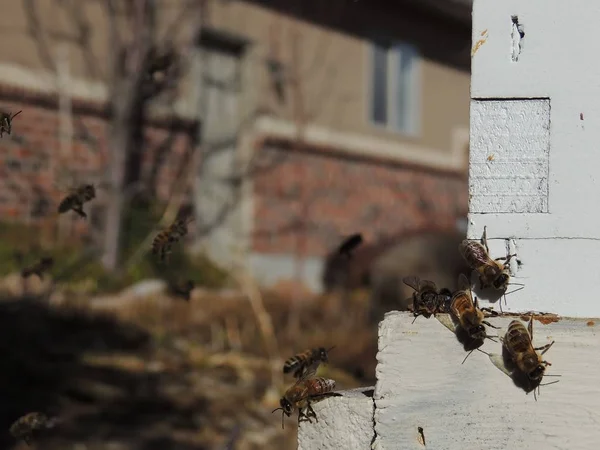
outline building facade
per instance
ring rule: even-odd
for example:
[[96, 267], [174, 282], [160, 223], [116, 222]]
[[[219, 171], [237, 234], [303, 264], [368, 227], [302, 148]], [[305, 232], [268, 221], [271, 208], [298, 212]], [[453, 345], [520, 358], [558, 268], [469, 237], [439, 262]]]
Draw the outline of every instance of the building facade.
[[[470, 6], [442, 7], [405, 0], [390, 7], [378, 2], [236, 1], [207, 0], [198, 3], [198, 9], [182, 13], [184, 2], [175, 2], [160, 15], [158, 29], [168, 29], [168, 20], [178, 22], [179, 42], [189, 42], [187, 75], [180, 83], [179, 96], [169, 111], [185, 121], [201, 120], [202, 164], [194, 168], [192, 196], [197, 208], [197, 228], [212, 230], [196, 243], [223, 265], [245, 263], [261, 283], [270, 284], [285, 278], [301, 278], [310, 288], [319, 289], [324, 259], [345, 235], [359, 231], [371, 242], [426, 227], [451, 228], [467, 211], [467, 188], [470, 40]], [[1, 140], [2, 170], [10, 174], [0, 182], [0, 212], [17, 220], [35, 221], [36, 193], [56, 184], [56, 165], [68, 165], [77, 172], [101, 171], [107, 155], [106, 103], [110, 29], [104, 6], [92, 3], [75, 12], [60, 2], [45, 0], [32, 13], [18, 0], [4, 8], [0, 23], [14, 30], [12, 39], [0, 41], [0, 107], [10, 111], [24, 110], [14, 121], [11, 138]], [[165, 198], [185, 163], [186, 132], [179, 130], [160, 166], [157, 192]], [[155, 155], [172, 122], [156, 119], [146, 127], [146, 154]], [[166, 111], [170, 105], [158, 102], [155, 111]]]

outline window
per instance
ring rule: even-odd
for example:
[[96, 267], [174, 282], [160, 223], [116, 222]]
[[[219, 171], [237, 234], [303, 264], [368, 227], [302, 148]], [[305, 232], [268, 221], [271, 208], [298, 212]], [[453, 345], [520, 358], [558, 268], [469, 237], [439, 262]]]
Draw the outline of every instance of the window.
[[405, 43], [396, 43], [377, 41], [372, 44], [372, 57], [370, 85], [371, 98], [370, 103], [370, 120], [376, 124], [411, 135], [418, 135], [420, 124], [420, 89], [418, 67], [419, 57], [417, 49], [412, 45]]

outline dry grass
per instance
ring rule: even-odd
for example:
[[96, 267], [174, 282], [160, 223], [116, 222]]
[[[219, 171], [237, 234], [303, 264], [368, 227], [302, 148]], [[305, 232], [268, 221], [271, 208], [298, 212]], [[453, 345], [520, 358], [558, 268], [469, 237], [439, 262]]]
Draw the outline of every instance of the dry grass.
[[[83, 320], [112, 320], [120, 333], [132, 329], [147, 336], [148, 343], [135, 349], [115, 345], [98, 348], [87, 345], [77, 350], [77, 365], [55, 396], [61, 400], [12, 407], [11, 411], [49, 407], [66, 418], [64, 425], [39, 441], [39, 448], [54, 450], [69, 448], [78, 442], [88, 449], [105, 448], [105, 443], [112, 442], [115, 448], [142, 449], [219, 449], [239, 431], [235, 449], [296, 449], [296, 419], [286, 419], [286, 430], [281, 430], [280, 415], [271, 414], [283, 392], [294, 381], [281, 373], [283, 361], [294, 353], [315, 346], [336, 347], [330, 354], [331, 363], [321, 367], [320, 374], [336, 379], [340, 390], [373, 383], [376, 349], [376, 329], [367, 325], [367, 292], [359, 292], [345, 298], [335, 295], [310, 297], [294, 308], [295, 316], [291, 317], [289, 296], [266, 291], [259, 294], [262, 314], [242, 292], [228, 295], [195, 291], [190, 302], [161, 295], [133, 301], [110, 302], [113, 306], [100, 312], [80, 300], [74, 304], [49, 307], [51, 315], [77, 315]], [[49, 326], [48, 344], [70, 340], [69, 328], [60, 328], [66, 336], [57, 336], [59, 328]], [[271, 325], [275, 343], [270, 343], [256, 317], [265, 313]], [[288, 324], [298, 321], [300, 332], [292, 333]], [[104, 332], [97, 331], [99, 341]]]

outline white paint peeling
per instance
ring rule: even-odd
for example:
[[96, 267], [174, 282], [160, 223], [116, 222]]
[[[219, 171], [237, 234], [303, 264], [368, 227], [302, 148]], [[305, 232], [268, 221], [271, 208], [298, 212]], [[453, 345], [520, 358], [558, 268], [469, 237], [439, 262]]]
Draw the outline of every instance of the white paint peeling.
[[[544, 355], [552, 364], [546, 373], [562, 375], [559, 383], [542, 387], [538, 401], [514, 385], [512, 380], [495, 367], [485, 354], [475, 352], [461, 365], [465, 352], [452, 333], [435, 319], [420, 318], [412, 325], [413, 317], [407, 313], [391, 312], [380, 325], [377, 381], [375, 392], [376, 450], [423, 449], [417, 438], [417, 427], [423, 427], [428, 448], [449, 450], [514, 449], [597, 449], [600, 436], [600, 408], [600, 392], [596, 387], [596, 376], [600, 368], [600, 361], [596, 356], [599, 339], [596, 326], [587, 326], [586, 320], [566, 319], [547, 325], [534, 321], [534, 344], [540, 346], [555, 339], [555, 345]], [[489, 341], [483, 346], [484, 351], [499, 353], [502, 344]], [[505, 329], [513, 318], [496, 318], [489, 321]], [[548, 377], [544, 382], [556, 379]]]
[[470, 206], [468, 238], [479, 238], [486, 225], [493, 257], [506, 256], [506, 239], [512, 239], [522, 265], [509, 264], [515, 281], [525, 284], [523, 289], [508, 296], [506, 309], [514, 311], [539, 310], [580, 317], [600, 315], [600, 303], [595, 298], [600, 276], [592, 270], [600, 256], [600, 217], [594, 205], [600, 203], [598, 166], [600, 162], [597, 146], [600, 141], [600, 85], [597, 80], [598, 60], [587, 56], [600, 53], [600, 41], [590, 38], [593, 28], [600, 18], [600, 4], [579, 0], [568, 2], [557, 0], [507, 0], [500, 2], [475, 0], [473, 14], [473, 41], [477, 41], [481, 30], [488, 30], [485, 51], [478, 52], [472, 59], [470, 169]]
[[469, 188], [470, 192], [470, 212], [475, 213], [548, 213], [548, 182], [550, 135], [550, 102], [546, 99], [524, 99], [522, 100], [473, 100], [471, 106], [471, 143]]
[[298, 437], [298, 450], [332, 450], [336, 449], [353, 450], [370, 450], [373, 437], [373, 386], [345, 391], [339, 391], [340, 397], [331, 397], [314, 404], [313, 408], [319, 420], [317, 423], [313, 418], [313, 423], [301, 422], [299, 426]]

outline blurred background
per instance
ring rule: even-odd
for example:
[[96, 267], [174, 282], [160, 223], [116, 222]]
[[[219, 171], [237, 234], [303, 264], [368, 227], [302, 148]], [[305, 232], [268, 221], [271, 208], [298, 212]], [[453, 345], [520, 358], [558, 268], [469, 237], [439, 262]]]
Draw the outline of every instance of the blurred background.
[[[293, 379], [281, 373], [284, 359], [313, 346], [335, 347], [319, 374], [336, 379], [339, 390], [375, 383], [378, 323], [388, 310], [405, 309], [412, 290], [401, 283], [402, 276], [416, 275], [453, 289], [463, 266], [456, 247], [466, 234], [472, 0], [35, 0], [0, 0], [0, 111], [16, 115], [0, 140], [0, 340], [3, 358], [0, 374], [0, 448], [28, 448], [8, 435], [9, 424], [25, 413], [39, 411], [61, 418], [60, 426], [39, 435], [30, 448], [51, 450], [296, 449], [296, 415], [281, 429], [280, 414], [270, 414]], [[168, 265], [150, 253], [152, 239], [183, 210], [195, 218], [182, 242], [175, 245]], [[72, 188], [93, 182], [98, 196], [84, 206], [86, 221], [72, 212], [59, 215], [56, 207]], [[56, 262], [46, 277], [21, 278], [20, 269], [50, 255]], [[350, 260], [334, 252], [345, 236], [360, 231], [365, 241]], [[196, 284], [189, 302], [170, 294], [168, 284], [190, 279]]]

